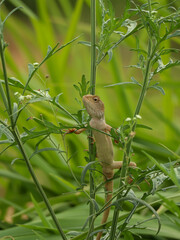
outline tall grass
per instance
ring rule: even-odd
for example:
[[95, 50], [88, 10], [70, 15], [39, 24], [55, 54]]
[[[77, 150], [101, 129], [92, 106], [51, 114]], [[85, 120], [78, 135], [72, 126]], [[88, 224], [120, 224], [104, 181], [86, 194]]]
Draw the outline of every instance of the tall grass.
[[[27, 64], [36, 62], [40, 63], [46, 54], [48, 45], [55, 46], [57, 42], [64, 44], [81, 34], [79, 41], [90, 41], [90, 27], [89, 20], [84, 16], [89, 15], [90, 7], [90, 1], [46, 1], [34, 0], [37, 12], [32, 11], [24, 2], [21, 14], [17, 12], [10, 17], [5, 25], [5, 38], [9, 45], [6, 51], [6, 57], [8, 77], [15, 77], [25, 84], [27, 80], [28, 71]], [[54, 135], [49, 139], [45, 139], [40, 143], [41, 149], [60, 145], [61, 149], [68, 150], [68, 156], [70, 169], [64, 160], [64, 156], [55, 151], [40, 152], [31, 159], [31, 163], [42, 185], [46, 192], [59, 220], [63, 217], [62, 226], [65, 231], [75, 231], [70, 233], [76, 239], [84, 239], [86, 235], [74, 236], [79, 234], [88, 214], [88, 210], [86, 204], [87, 198], [82, 191], [76, 192], [78, 185], [74, 178], [73, 173], [80, 182], [81, 167], [87, 164], [84, 158], [87, 154], [83, 151], [87, 146], [86, 136], [65, 135], [65, 140], [58, 135]], [[132, 145], [135, 152], [133, 159], [141, 168], [152, 167], [154, 161], [143, 154], [142, 149], [162, 163], [175, 160], [180, 151], [179, 138], [179, 105], [180, 99], [179, 66], [159, 74], [155, 79], [160, 82], [166, 94], [162, 95], [154, 89], [148, 92], [142, 109], [142, 118], [143, 124], [150, 126], [153, 130], [136, 129], [136, 136]], [[12, 147], [0, 155], [0, 164], [1, 192], [0, 196], [1, 216], [1, 228], [6, 230], [0, 232], [0, 237], [9, 236], [15, 236], [18, 240], [22, 234], [26, 234], [26, 239], [59, 239], [57, 235], [52, 234], [39, 224], [42, 220], [36, 213], [40, 207], [50, 223], [52, 223], [43, 202], [38, 205], [34, 201], [34, 207], [27, 208], [27, 203], [32, 201], [29, 191], [36, 197], [36, 201], [41, 201], [41, 197], [32, 183], [29, 173], [19, 157], [17, 147]], [[106, 108], [106, 121], [111, 125], [116, 128], [122, 123], [125, 118], [132, 116], [140, 89], [136, 88], [132, 85], [120, 85], [115, 88], [104, 88], [104, 86], [121, 82], [129, 82], [132, 75], [137, 79], [141, 78], [139, 71], [126, 67], [137, 62], [137, 53], [129, 50], [136, 47], [137, 42], [135, 36], [130, 36], [126, 41], [122, 42], [114, 53], [112, 60], [108, 63], [108, 58], [103, 60], [97, 69], [96, 93], [101, 96]], [[79, 98], [73, 86], [81, 81], [81, 77], [83, 73], [90, 80], [90, 48], [77, 43], [76, 41], [52, 57], [36, 73], [30, 83], [31, 89], [50, 89], [50, 95], [55, 96], [62, 92], [59, 99], [62, 106], [66, 108], [72, 114], [77, 112], [80, 107], [75, 98]], [[72, 126], [76, 123], [62, 111], [52, 107], [52, 103], [46, 104], [42, 102], [34, 104], [30, 104], [18, 120], [20, 132], [24, 132], [23, 127], [29, 130], [35, 127], [38, 132], [44, 128], [33, 121], [32, 117], [44, 120], [50, 121], [54, 124], [60, 122], [65, 125]], [[177, 205], [180, 190], [161, 193], [167, 200], [155, 196], [150, 198], [151, 205], [164, 210], [167, 214], [162, 214], [162, 229], [159, 235], [164, 239], [179, 239], [178, 221], [179, 211]], [[25, 151], [30, 156], [40, 140], [36, 141], [32, 140], [25, 142]], [[132, 224], [143, 221], [146, 211], [142, 206], [134, 217]], [[147, 234], [154, 234], [156, 229], [156, 223], [152, 221], [151, 231], [142, 229], [134, 230], [134, 233], [140, 231], [145, 240]], [[142, 48], [146, 44], [147, 38], [144, 30], [138, 33]], [[165, 47], [172, 46], [178, 48], [179, 44], [179, 37], [172, 38]], [[9, 207], [13, 205], [14, 217], [10, 219], [8, 224], [2, 221], [7, 218]], [[11, 228], [11, 223], [23, 223], [30, 222], [26, 229], [21, 227]], [[137, 195], [148, 189], [149, 184], [141, 181], [140, 186], [141, 190], [137, 190]], [[4, 122], [8, 115], [4, 110], [1, 97], [1, 118]], [[115, 146], [115, 159], [122, 159], [123, 153]], [[8, 14], [9, 10], [3, 5], [1, 11], [2, 20]], [[100, 206], [103, 202], [104, 195], [98, 193], [96, 201]], [[13, 93], [17, 89], [10, 87], [10, 93], [13, 102], [18, 102]], [[174, 60], [179, 58], [177, 53], [170, 53], [164, 60], [171, 56]], [[17, 7], [22, 5], [22, 1], [12, 0], [12, 4]], [[119, 221], [128, 217], [125, 211], [120, 217]], [[168, 9], [164, 8], [159, 11], [164, 16]], [[172, 214], [168, 208], [168, 204], [175, 208]], [[131, 232], [126, 231], [125, 237], [132, 237]], [[101, 17], [98, 9], [97, 21], [98, 25]], [[95, 180], [100, 183], [101, 179], [97, 173]], [[100, 31], [97, 27], [95, 37], [99, 37]], [[4, 74], [0, 68], [0, 75], [2, 80]], [[177, 0], [173, 7], [180, 7]], [[115, 2], [117, 9], [123, 7]], [[99, 222], [99, 217], [94, 225], [97, 226]], [[68, 149], [64, 148], [64, 141], [68, 147]], [[5, 147], [0, 145], [1, 152]], [[25, 213], [27, 220], [22, 219]], [[49, 231], [57, 232], [53, 228]], [[160, 2], [165, 5], [167, 1]], [[114, 36], [113, 41], [118, 40]], [[119, 182], [115, 181], [115, 187]], [[111, 224], [111, 219], [107, 226]]]

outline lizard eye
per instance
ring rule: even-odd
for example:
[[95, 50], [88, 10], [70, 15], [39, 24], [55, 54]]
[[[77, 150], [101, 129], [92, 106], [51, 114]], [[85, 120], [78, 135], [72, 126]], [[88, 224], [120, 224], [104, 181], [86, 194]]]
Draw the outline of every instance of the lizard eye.
[[94, 101], [97, 102], [98, 100], [97, 96], [96, 98], [95, 96]]

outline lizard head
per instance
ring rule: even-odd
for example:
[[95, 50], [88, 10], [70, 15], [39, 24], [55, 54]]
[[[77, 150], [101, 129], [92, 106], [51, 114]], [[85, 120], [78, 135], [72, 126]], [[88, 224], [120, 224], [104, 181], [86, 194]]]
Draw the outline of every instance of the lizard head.
[[104, 118], [104, 104], [100, 99], [99, 97], [95, 95], [90, 95], [90, 94], [88, 95], [84, 95], [83, 98], [83, 102], [86, 109], [88, 113], [91, 117], [94, 117], [99, 119]]

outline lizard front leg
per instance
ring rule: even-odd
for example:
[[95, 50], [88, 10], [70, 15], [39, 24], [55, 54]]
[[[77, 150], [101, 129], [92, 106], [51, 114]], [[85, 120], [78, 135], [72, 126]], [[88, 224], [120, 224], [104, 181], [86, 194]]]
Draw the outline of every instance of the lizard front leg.
[[[121, 161], [113, 161], [112, 168], [115, 169], [120, 169], [122, 166], [123, 162]], [[134, 167], [136, 167], [136, 163], [135, 162], [131, 162], [130, 161], [129, 166]]]
[[73, 129], [69, 129], [64, 133], [67, 134], [72, 133], [79, 134], [86, 130], [86, 128], [77, 129], [75, 128], [71, 128]]

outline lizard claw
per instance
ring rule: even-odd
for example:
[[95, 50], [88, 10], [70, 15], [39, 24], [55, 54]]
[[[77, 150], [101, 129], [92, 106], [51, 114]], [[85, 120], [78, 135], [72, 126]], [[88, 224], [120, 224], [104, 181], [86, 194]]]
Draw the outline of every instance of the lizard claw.
[[78, 129], [74, 128], [66, 130], [65, 134], [73, 133], [78, 134], [79, 134], [86, 130], [85, 128]]

